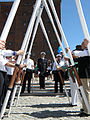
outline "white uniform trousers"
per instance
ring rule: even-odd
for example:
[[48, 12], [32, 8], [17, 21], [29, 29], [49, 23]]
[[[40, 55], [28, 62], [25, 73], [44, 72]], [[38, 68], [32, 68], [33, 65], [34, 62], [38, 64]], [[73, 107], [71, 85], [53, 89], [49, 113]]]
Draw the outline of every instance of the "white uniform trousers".
[[73, 105], [77, 105], [78, 99], [77, 91], [71, 77], [69, 77], [70, 81], [70, 85], [71, 93], [71, 104]]

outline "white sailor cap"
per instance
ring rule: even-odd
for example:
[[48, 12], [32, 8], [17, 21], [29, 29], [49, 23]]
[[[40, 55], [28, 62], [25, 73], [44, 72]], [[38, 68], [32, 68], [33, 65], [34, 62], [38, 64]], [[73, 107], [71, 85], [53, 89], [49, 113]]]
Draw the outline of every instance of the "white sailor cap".
[[42, 55], [42, 54], [46, 55], [46, 53], [44, 52], [39, 53]]
[[61, 57], [61, 55], [59, 54], [57, 54], [56, 57]]
[[63, 53], [63, 51], [59, 51], [62, 53]]
[[66, 56], [64, 58], [70, 59], [70, 57]]
[[27, 52], [26, 55], [29, 55], [27, 54], [31, 55], [31, 53]]

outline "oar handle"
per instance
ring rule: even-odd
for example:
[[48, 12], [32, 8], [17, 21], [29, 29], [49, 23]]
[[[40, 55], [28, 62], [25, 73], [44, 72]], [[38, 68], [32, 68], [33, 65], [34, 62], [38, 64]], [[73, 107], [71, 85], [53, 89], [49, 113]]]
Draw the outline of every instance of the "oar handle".
[[22, 72], [22, 69], [20, 69], [16, 80], [16, 83], [18, 83]]
[[73, 81], [73, 83], [75, 83], [75, 79], [71, 69], [72, 68], [68, 69], [71, 77]]
[[21, 81], [21, 85], [23, 85], [24, 78], [26, 73], [24, 69], [23, 74], [23, 76]]
[[73, 70], [77, 80], [79, 87], [82, 86], [82, 83], [78, 74], [76, 67], [73, 67]]
[[17, 66], [16, 65], [13, 76], [12, 77], [10, 82], [9, 87], [10, 88], [12, 89], [13, 85], [14, 84], [17, 73], [19, 71], [19, 67]]

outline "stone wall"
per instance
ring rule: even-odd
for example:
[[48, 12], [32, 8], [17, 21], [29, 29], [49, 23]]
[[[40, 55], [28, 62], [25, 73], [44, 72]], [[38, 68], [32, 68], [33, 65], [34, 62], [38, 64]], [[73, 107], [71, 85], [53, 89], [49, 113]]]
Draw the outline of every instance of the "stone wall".
[[[36, 0], [21, 0], [21, 2], [15, 18], [12, 26], [7, 39], [7, 45], [6, 45], [8, 49], [16, 50], [20, 49], [21, 45], [25, 35], [28, 25], [30, 19], [33, 11], [33, 7], [35, 3]], [[33, 47], [32, 52], [32, 59], [33, 57], [35, 61], [38, 58], [41, 51], [45, 51], [47, 55], [47, 58], [51, 59], [51, 54], [46, 42], [45, 37], [44, 37], [41, 29], [40, 26], [39, 26]], [[52, 27], [45, 10], [44, 11], [42, 17], [43, 20], [48, 34], [50, 39], [50, 41], [52, 45], [53, 49], [56, 55], [58, 47], [57, 39], [55, 35]], [[12, 3], [2, 2], [4, 3], [0, 3], [0, 33], [1, 33], [4, 26], [6, 20], [8, 16], [10, 9], [12, 5]], [[54, 1], [58, 15], [59, 15], [60, 20], [61, 22], [61, 13], [60, 6], [61, 2], [60, 1], [62, 0], [54, 0]]]

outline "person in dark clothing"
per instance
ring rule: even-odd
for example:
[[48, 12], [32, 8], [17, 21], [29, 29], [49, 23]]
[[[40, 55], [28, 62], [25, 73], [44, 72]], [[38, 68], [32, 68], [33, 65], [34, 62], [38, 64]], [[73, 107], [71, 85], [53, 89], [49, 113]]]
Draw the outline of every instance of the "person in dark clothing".
[[41, 58], [38, 59], [38, 63], [37, 66], [39, 73], [40, 71], [39, 77], [40, 89], [45, 89], [45, 75], [47, 71], [48, 63], [48, 61], [45, 57], [46, 53], [45, 52], [41, 52]]

